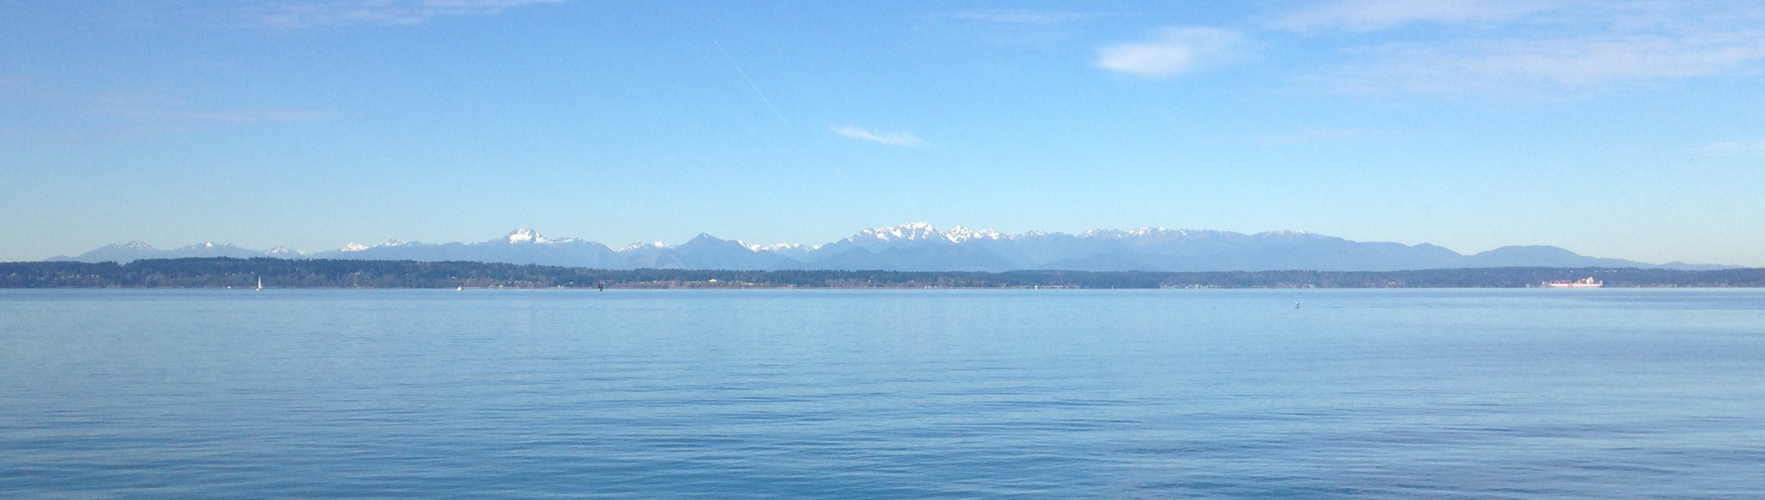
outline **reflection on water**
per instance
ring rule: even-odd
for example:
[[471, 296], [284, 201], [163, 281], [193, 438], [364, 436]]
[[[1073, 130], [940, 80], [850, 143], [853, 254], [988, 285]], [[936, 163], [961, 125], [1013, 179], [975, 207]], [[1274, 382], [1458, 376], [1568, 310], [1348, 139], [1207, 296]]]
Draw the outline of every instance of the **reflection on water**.
[[1765, 495], [1765, 292], [1728, 290], [896, 291], [44, 291], [0, 290], [0, 497], [432, 496], [771, 497], [1456, 497], [1729, 497]]

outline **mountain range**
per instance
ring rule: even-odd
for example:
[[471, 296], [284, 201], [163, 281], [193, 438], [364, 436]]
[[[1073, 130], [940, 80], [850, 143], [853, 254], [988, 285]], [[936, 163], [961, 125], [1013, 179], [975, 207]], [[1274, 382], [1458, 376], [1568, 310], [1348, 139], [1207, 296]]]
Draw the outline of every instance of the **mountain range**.
[[1593, 267], [1704, 270], [1734, 268], [1724, 265], [1672, 263], [1658, 264], [1584, 256], [1555, 246], [1508, 246], [1468, 256], [1436, 245], [1356, 241], [1299, 231], [1279, 231], [1250, 234], [1225, 231], [1148, 228], [1129, 230], [1094, 230], [1076, 234], [1037, 231], [1015, 234], [958, 227], [944, 232], [919, 222], [892, 227], [866, 229], [848, 238], [821, 245], [752, 245], [702, 234], [680, 245], [635, 244], [616, 249], [578, 238], [547, 238], [530, 229], [518, 229], [501, 238], [475, 243], [433, 244], [393, 240], [373, 246], [352, 243], [337, 250], [309, 253], [278, 247], [264, 252], [210, 242], [162, 251], [139, 241], [109, 245], [73, 257], [54, 257], [49, 261], [126, 262], [142, 259], [196, 257], [444, 261], [463, 261], [622, 269], [973, 271], [1052, 270], [1101, 271], [1263, 271], [1267, 270], [1368, 271], [1511, 267]]

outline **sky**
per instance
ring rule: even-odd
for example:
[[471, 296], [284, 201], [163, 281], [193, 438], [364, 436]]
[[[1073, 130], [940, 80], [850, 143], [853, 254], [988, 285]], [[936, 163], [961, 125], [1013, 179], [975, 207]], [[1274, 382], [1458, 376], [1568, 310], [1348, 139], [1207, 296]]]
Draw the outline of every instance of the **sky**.
[[0, 261], [37, 260], [136, 239], [165, 249], [207, 241], [317, 251], [394, 239], [434, 242], [489, 240], [520, 227], [619, 246], [636, 241], [682, 242], [702, 232], [752, 243], [826, 243], [866, 228], [920, 221], [1012, 232], [1156, 227], [1239, 231], [1300, 230], [1365, 241], [1436, 244], [1466, 253], [1519, 244], [1554, 245], [1598, 257], [1765, 266], [1765, 7], [1765, 3], [1535, 0], [1149, 2], [823, 1], [628, 2], [576, 0], [0, 1]]

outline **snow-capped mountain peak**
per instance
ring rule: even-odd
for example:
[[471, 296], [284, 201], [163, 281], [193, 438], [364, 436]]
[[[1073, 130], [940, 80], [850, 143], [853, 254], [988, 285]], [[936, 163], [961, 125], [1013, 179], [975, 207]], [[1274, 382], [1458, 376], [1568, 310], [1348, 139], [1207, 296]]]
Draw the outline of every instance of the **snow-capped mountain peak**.
[[309, 253], [290, 249], [282, 246], [278, 246], [264, 252], [266, 255], [275, 256], [302, 255], [309, 255]]
[[1091, 229], [1077, 235], [1082, 238], [1120, 238], [1125, 235], [1125, 231], [1113, 229]]
[[637, 242], [615, 250], [617, 252], [625, 252], [642, 249], [651, 248], [662, 249], [667, 248], [666, 244], [660, 241], [650, 242], [651, 243]]
[[238, 249], [231, 244], [218, 244], [210, 241], [178, 248], [172, 251], [192, 252], [190, 251], [212, 251], [230, 249]]
[[357, 252], [369, 249], [371, 247], [358, 243], [352, 242], [339, 249], [343, 252]]
[[924, 222], [915, 222], [892, 227], [888, 227], [865, 229], [848, 239], [853, 240], [863, 240], [870, 239], [883, 241], [912, 240], [926, 240], [942, 236], [939, 232], [928, 223]]
[[959, 243], [970, 240], [978, 239], [993, 240], [997, 240], [1010, 237], [1010, 236], [991, 229], [974, 230], [961, 226], [956, 226], [943, 234], [945, 238], [955, 243]]
[[1182, 229], [1171, 230], [1161, 227], [1143, 227], [1129, 230], [1109, 229], [1096, 229], [1083, 232], [1079, 236], [1083, 238], [1103, 238], [1116, 239], [1151, 236], [1152, 235], [1189, 236], [1191, 231]]
[[140, 240], [133, 240], [125, 244], [121, 245], [124, 248], [141, 251], [151, 251], [156, 250], [152, 246]]
[[774, 252], [789, 251], [812, 251], [821, 247], [821, 245], [812, 245], [792, 243], [779, 243], [771, 245], [759, 245], [757, 244], [747, 245], [751, 250], [758, 251], [770, 251]]

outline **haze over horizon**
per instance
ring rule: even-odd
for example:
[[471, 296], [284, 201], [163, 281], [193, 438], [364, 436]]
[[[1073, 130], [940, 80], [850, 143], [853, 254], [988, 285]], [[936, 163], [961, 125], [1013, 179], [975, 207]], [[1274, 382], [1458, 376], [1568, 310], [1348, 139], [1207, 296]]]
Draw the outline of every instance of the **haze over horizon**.
[[520, 226], [615, 245], [636, 241], [684, 242], [700, 232], [755, 243], [822, 243], [905, 221], [1021, 232], [1157, 227], [1244, 232], [1298, 230], [1356, 240], [1434, 244], [1469, 254], [1510, 245], [1553, 245], [1594, 257], [1765, 266], [1765, 107], [1765, 6], [1753, 1], [1681, 3], [1483, 0], [1259, 2], [941, 2], [859, 5], [808, 2], [620, 4], [566, 0], [352, 0], [271, 2], [202, 0], [177, 2], [1, 2], [0, 145], [0, 261], [39, 260], [137, 239], [167, 248], [205, 241], [314, 251], [393, 238], [426, 242], [479, 241]]
[[[759, 242], [703, 232], [686, 241], [637, 240], [624, 245], [590, 238], [550, 234], [530, 228], [517, 228], [498, 237], [441, 242], [387, 238], [377, 243], [354, 241], [327, 249], [293, 248], [282, 245], [259, 248], [246, 248], [228, 242], [211, 240], [195, 243], [160, 246], [141, 240], [113, 243], [83, 253], [55, 256], [47, 260], [89, 260], [81, 257], [97, 254], [106, 254], [113, 249], [131, 252], [165, 253], [170, 255], [141, 255], [129, 258], [173, 258], [189, 256], [230, 256], [231, 251], [247, 251], [251, 257], [264, 256], [283, 258], [338, 258], [355, 255], [364, 250], [379, 250], [417, 245], [426, 247], [461, 244], [475, 246], [494, 243], [588, 243], [602, 245], [619, 253], [637, 249], [675, 249], [706, 239], [735, 242], [754, 252], [785, 251], [791, 256], [844, 243], [875, 240], [887, 241], [946, 240], [959, 243], [975, 239], [1001, 239], [1014, 240], [1045, 235], [1087, 237], [1095, 235], [1108, 239], [1149, 234], [1196, 233], [1203, 236], [1216, 235], [1257, 238], [1295, 234], [1334, 240], [1334, 236], [1294, 230], [1282, 230], [1248, 234], [1235, 232], [1187, 228], [1144, 227], [1127, 229], [1103, 228], [1073, 232], [1034, 230], [1016, 233], [961, 226], [949, 226], [944, 231], [927, 222], [920, 221], [897, 225], [862, 229], [843, 239], [814, 242]], [[1729, 266], [1733, 264], [1671, 261], [1642, 263], [1648, 265], [1679, 265], [1683, 268], [1703, 268], [1711, 266]], [[1561, 248], [1549, 245], [1509, 245], [1490, 250], [1498, 251], [1528, 248]], [[408, 256], [371, 256], [370, 260], [411, 258]], [[1349, 240], [1357, 244], [1379, 244], [1388, 242]], [[220, 253], [207, 252], [204, 248], [226, 250]], [[1603, 259], [1595, 254], [1580, 257]], [[484, 262], [501, 262], [507, 259], [493, 259]], [[1467, 256], [1483, 252], [1465, 252]], [[105, 257], [92, 261], [103, 261], [111, 258]], [[194, 252], [187, 255], [178, 251]]]
[[1386, 242], [1361, 242], [1301, 231], [1279, 231], [1254, 234], [1147, 227], [1130, 230], [1096, 230], [1075, 234], [1053, 232], [1003, 233], [995, 230], [952, 227], [941, 231], [926, 222], [916, 222], [891, 227], [867, 228], [841, 240], [812, 244], [759, 244], [702, 233], [689, 241], [672, 245], [660, 241], [613, 245], [582, 238], [547, 236], [533, 229], [519, 228], [499, 238], [469, 242], [425, 242], [391, 239], [379, 244], [350, 243], [338, 249], [315, 251], [288, 248], [254, 249], [213, 242], [163, 249], [141, 241], [108, 245], [78, 255], [58, 256], [49, 261], [129, 263], [145, 259], [216, 258], [250, 259], [254, 258], [497, 263], [597, 269], [815, 270], [940, 272], [1078, 271], [1204, 272], [1217, 271], [1387, 271], [1482, 268], [1627, 268], [1701, 271], [1734, 267], [1720, 264], [1675, 262], [1651, 263], [1584, 255], [1554, 246], [1509, 246], [1468, 255], [1430, 244], [1408, 245]]

